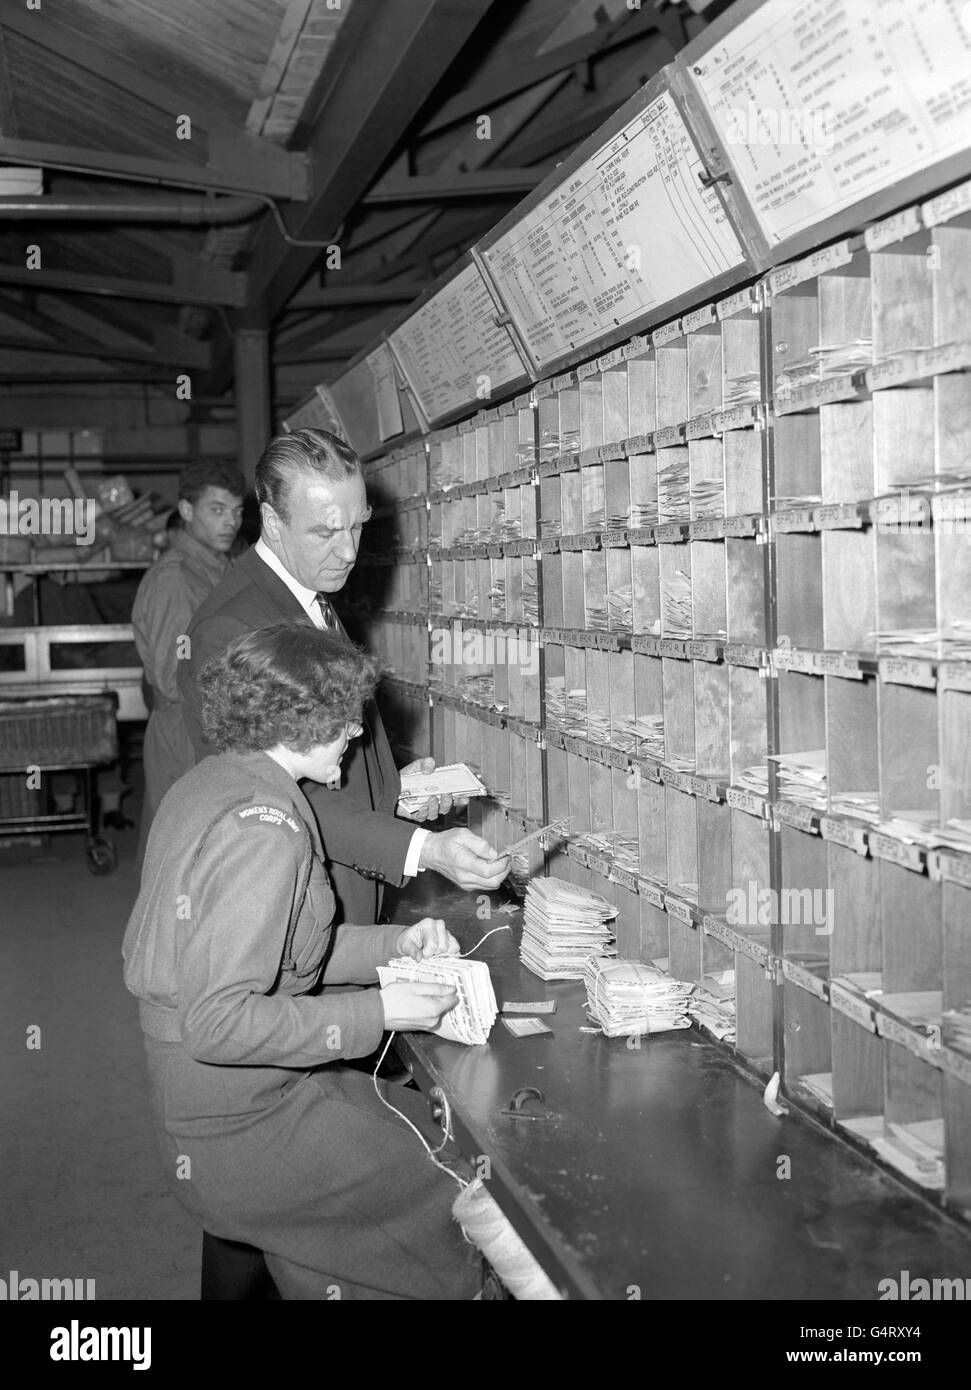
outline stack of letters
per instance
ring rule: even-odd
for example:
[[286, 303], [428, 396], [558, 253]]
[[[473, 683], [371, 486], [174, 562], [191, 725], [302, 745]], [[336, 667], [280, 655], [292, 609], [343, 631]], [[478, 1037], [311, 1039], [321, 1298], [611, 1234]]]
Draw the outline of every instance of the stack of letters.
[[693, 985], [675, 979], [654, 967], [635, 960], [612, 960], [599, 955], [587, 960], [583, 974], [587, 997], [587, 1012], [608, 1037], [646, 1034], [690, 1027], [688, 1007]]
[[417, 961], [407, 956], [394, 959], [385, 966], [378, 966], [377, 971], [381, 987], [400, 982], [447, 984], [458, 993], [458, 1004], [444, 1016], [434, 1031], [440, 1037], [467, 1044], [486, 1043], [498, 1011], [488, 966], [484, 961], [467, 959], [457, 956], [437, 956]]
[[613, 934], [607, 925], [617, 914], [617, 908], [597, 894], [556, 877], [532, 879], [526, 891], [524, 907], [524, 927], [520, 953], [523, 964], [542, 979], [582, 979], [588, 957], [615, 954], [611, 945]]

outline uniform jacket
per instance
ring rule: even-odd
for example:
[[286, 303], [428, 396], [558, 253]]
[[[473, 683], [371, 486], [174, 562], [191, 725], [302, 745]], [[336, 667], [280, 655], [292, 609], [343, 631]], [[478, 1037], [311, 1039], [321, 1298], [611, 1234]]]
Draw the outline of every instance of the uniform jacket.
[[[408, 848], [416, 825], [393, 816], [401, 785], [380, 714], [372, 700], [364, 709], [364, 736], [353, 740], [344, 756], [342, 786], [338, 791], [305, 781], [303, 788], [317, 818], [338, 900], [338, 920], [366, 923], [376, 921], [380, 905], [380, 882], [387, 881], [400, 886]], [[189, 629], [192, 656], [178, 665], [182, 716], [187, 734], [199, 758], [210, 752], [202, 731], [196, 677], [209, 658], [221, 652], [239, 634], [282, 621], [311, 623], [292, 592], [252, 549], [237, 560], [199, 608]]]
[[164, 799], [149, 837], [140, 892], [123, 940], [126, 986], [140, 999], [143, 1030], [158, 1041], [179, 1042], [195, 1061], [240, 1068], [246, 1092], [259, 1080], [259, 1068], [309, 1068], [342, 1058], [368, 1055], [381, 1039], [384, 1014], [377, 990], [311, 995], [319, 984], [376, 982], [375, 966], [388, 960], [400, 929], [347, 925], [332, 931], [334, 903], [314, 816], [293, 778], [264, 753], [228, 753], [203, 760]]
[[225, 573], [227, 559], [213, 552], [182, 530], [173, 533], [171, 544], [144, 576], [137, 591], [132, 611], [133, 636], [152, 695], [152, 707], [144, 738], [143, 757], [146, 783], [141, 826], [141, 842], [143, 850], [149, 827], [164, 794], [174, 782], [194, 765], [196, 758], [179, 710], [178, 673], [178, 643], [188, 632], [192, 615]]
[[[428, 1162], [412, 1131], [385, 1106], [371, 1076], [341, 1063], [373, 1052], [381, 1040], [384, 1017], [379, 989], [347, 989], [376, 981], [376, 966], [395, 954], [401, 926], [331, 926], [334, 906], [314, 815], [295, 781], [265, 753], [225, 754], [207, 758], [187, 773], [164, 797], [149, 836], [140, 892], [124, 936], [125, 982], [139, 1000], [158, 1149], [170, 1192], [211, 1234], [253, 1246], [280, 1260], [317, 1299], [346, 1295], [432, 1300], [470, 1298], [475, 1287], [460, 1231], [451, 1217], [453, 1184]], [[428, 1126], [427, 1104], [418, 1094], [398, 1088], [393, 1104], [419, 1128]]]

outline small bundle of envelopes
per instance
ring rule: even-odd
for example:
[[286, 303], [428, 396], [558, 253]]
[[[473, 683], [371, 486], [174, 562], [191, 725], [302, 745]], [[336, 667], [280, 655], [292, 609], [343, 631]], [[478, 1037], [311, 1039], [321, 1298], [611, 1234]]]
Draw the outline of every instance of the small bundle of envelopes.
[[441, 1020], [434, 1033], [449, 1040], [469, 1044], [485, 1044], [498, 1013], [498, 1007], [491, 981], [489, 968], [485, 961], [442, 955], [416, 961], [409, 957], [397, 958], [376, 969], [382, 987], [401, 982], [416, 982], [448, 985], [458, 993], [458, 1003]]
[[688, 1006], [693, 987], [690, 983], [677, 980], [654, 967], [638, 961], [592, 957], [585, 963], [584, 978], [587, 995], [587, 1012], [608, 1037], [626, 1036], [667, 1031], [691, 1027]]
[[582, 979], [586, 960], [592, 955], [611, 954], [613, 934], [606, 924], [617, 915], [617, 908], [597, 894], [556, 877], [538, 877], [531, 880], [526, 891], [524, 907], [524, 927], [520, 950], [522, 963], [542, 979]]

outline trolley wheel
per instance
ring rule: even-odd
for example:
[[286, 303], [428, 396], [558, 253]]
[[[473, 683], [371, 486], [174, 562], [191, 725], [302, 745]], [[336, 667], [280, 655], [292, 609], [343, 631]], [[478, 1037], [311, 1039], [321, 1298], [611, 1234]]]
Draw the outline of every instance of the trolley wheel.
[[116, 848], [112, 840], [104, 837], [93, 838], [89, 845], [87, 851], [87, 867], [92, 874], [99, 876], [104, 876], [114, 871], [117, 866], [117, 855]]

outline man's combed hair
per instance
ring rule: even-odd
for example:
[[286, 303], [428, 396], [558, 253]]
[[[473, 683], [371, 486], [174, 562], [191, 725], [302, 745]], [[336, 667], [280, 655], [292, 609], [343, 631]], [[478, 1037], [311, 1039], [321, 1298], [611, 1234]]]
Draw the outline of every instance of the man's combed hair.
[[289, 490], [295, 474], [301, 471], [315, 472], [326, 480], [337, 482], [360, 473], [360, 462], [354, 450], [335, 435], [323, 430], [306, 428], [276, 437], [267, 446], [257, 464], [255, 472], [255, 489], [258, 502], [269, 504], [285, 523], [289, 521], [288, 500]]
[[198, 502], [207, 487], [220, 488], [236, 497], [243, 498], [246, 493], [246, 483], [240, 470], [230, 460], [213, 459], [198, 461], [187, 466], [179, 476], [178, 495], [180, 500], [185, 500], [194, 505]]
[[359, 720], [365, 701], [372, 695], [381, 670], [376, 660], [342, 637], [309, 626], [281, 623], [238, 636], [221, 654], [208, 661], [199, 678], [203, 727], [209, 743], [218, 750], [263, 751], [282, 745], [295, 752], [306, 753], [315, 746], [336, 741], [345, 723]]

